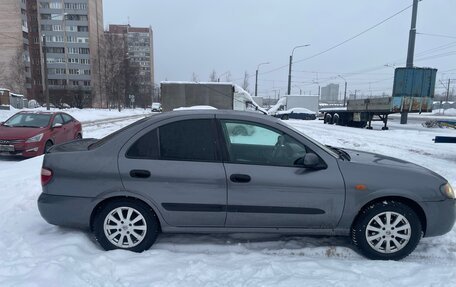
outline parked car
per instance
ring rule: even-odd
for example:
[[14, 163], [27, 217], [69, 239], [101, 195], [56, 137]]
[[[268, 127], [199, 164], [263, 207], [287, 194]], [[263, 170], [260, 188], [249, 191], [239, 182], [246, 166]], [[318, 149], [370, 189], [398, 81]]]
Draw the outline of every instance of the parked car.
[[4, 122], [0, 124], [0, 155], [10, 155], [28, 157], [32, 157], [40, 155], [51, 148], [53, 145], [63, 143], [72, 140], [82, 138], [81, 123], [68, 114], [59, 112], [19, 112], [14, 115]]
[[154, 102], [153, 104], [152, 102], [151, 111], [154, 112], [161, 112], [162, 110], [161, 103]]
[[[39, 211], [47, 222], [57, 225], [84, 228], [93, 231], [96, 239], [105, 250], [122, 249], [140, 252], [150, 248], [159, 233], [264, 232], [287, 234], [330, 235], [350, 236], [353, 243], [365, 257], [375, 259], [398, 260], [414, 251], [422, 236], [429, 237], [445, 234], [451, 230], [455, 222], [456, 208], [455, 194], [448, 181], [430, 170], [403, 160], [361, 151], [324, 146], [278, 119], [254, 113], [215, 110], [193, 111], [167, 112], [143, 119], [100, 140], [92, 139], [71, 142], [54, 147], [44, 157], [41, 176], [43, 191], [38, 200]], [[228, 132], [240, 124], [250, 126], [254, 132], [244, 136]]]
[[287, 110], [283, 111], [279, 111], [273, 116], [283, 120], [294, 119], [311, 120], [315, 120], [316, 118], [316, 112], [310, 110], [305, 108], [294, 108]]

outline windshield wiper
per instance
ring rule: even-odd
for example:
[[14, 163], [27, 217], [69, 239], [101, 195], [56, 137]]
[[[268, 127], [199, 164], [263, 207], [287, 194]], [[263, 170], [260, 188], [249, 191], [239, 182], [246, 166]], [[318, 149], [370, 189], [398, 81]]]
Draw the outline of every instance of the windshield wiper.
[[331, 148], [333, 150], [343, 159], [345, 159], [349, 161], [351, 160], [351, 158], [349, 154], [343, 150], [339, 148], [334, 147], [327, 145], [327, 147]]

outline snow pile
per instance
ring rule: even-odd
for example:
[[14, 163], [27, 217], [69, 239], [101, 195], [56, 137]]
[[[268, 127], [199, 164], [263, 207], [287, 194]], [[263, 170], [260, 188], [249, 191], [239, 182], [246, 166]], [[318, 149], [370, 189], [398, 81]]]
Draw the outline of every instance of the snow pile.
[[[118, 110], [114, 109], [109, 110], [107, 109], [78, 109], [74, 108], [70, 109], [62, 109], [51, 108], [50, 111], [53, 112], [64, 112], [69, 114], [75, 118], [79, 121], [83, 122], [88, 122], [103, 119], [103, 120], [134, 116], [147, 115], [151, 114], [150, 109], [124, 109], [119, 112]], [[45, 107], [33, 109], [22, 109], [0, 110], [0, 122], [3, 122], [16, 113], [22, 111], [47, 111]]]
[[258, 105], [254, 100], [250, 94], [237, 84], [233, 84], [233, 85], [235, 89], [235, 97], [237, 97], [237, 100], [242, 99], [247, 102], [251, 102], [256, 108], [256, 109], [260, 111], [264, 114], [267, 114], [267, 111]]
[[280, 111], [276, 113], [279, 114], [284, 114], [295, 113], [312, 114], [316, 114], [316, 112], [310, 110], [305, 108], [294, 108], [284, 111]]

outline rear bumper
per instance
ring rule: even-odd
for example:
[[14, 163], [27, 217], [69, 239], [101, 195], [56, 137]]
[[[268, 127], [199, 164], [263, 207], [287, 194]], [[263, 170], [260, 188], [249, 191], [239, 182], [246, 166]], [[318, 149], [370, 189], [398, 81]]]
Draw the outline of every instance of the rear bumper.
[[92, 211], [95, 206], [93, 198], [53, 195], [42, 193], [38, 199], [38, 208], [41, 215], [48, 223], [55, 225], [79, 228], [89, 229], [90, 225], [90, 219]]
[[455, 223], [456, 217], [456, 200], [450, 199], [445, 199], [447, 200], [436, 202], [424, 202], [424, 206], [426, 215], [427, 224], [425, 237], [429, 237], [442, 235], [448, 233], [453, 227]]

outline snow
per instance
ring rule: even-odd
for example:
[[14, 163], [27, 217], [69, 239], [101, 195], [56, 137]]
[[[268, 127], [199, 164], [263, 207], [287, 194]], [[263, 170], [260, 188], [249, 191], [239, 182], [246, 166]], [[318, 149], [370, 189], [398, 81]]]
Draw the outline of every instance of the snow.
[[[109, 119], [114, 119], [122, 117], [138, 116], [151, 114], [150, 109], [124, 109], [119, 112], [118, 110], [114, 109], [109, 110], [105, 109], [78, 109], [74, 108], [70, 109], [61, 109], [51, 108], [50, 111], [53, 112], [64, 112], [69, 114], [82, 123], [87, 122], [94, 121], [102, 119], [106, 120]], [[16, 113], [22, 111], [43, 112], [47, 111], [45, 107], [42, 107], [34, 109], [16, 109], [12, 108], [11, 110], [0, 110], [0, 122], [3, 122]]]
[[280, 111], [276, 113], [279, 114], [288, 114], [294, 112], [292, 113], [297, 113], [312, 114], [316, 114], [316, 112], [310, 110], [305, 108], [300, 108], [296, 107], [298, 108], [294, 108], [284, 111]]
[[198, 106], [182, 107], [181, 107], [173, 109], [173, 111], [191, 110], [217, 110], [217, 108], [211, 106], [203, 105], [196, 105]]
[[[140, 254], [117, 250], [108, 252], [102, 251], [90, 234], [80, 231], [48, 225], [39, 214], [36, 201], [41, 191], [39, 174], [43, 157], [28, 160], [0, 159], [0, 235], [0, 286], [214, 286], [456, 286], [456, 226], [448, 235], [423, 239], [411, 256], [399, 262], [369, 261], [352, 250], [348, 238], [340, 237], [307, 237], [258, 234], [206, 235], [160, 235], [157, 242], [151, 249]], [[286, 122], [325, 144], [385, 154], [405, 159], [424, 166], [441, 174], [456, 186], [456, 156], [454, 144], [436, 144], [431, 141], [437, 135], [456, 136], [456, 131], [452, 129], [425, 129], [419, 123], [403, 126], [391, 121], [389, 131], [380, 131], [381, 123], [373, 122], [374, 130], [358, 129], [323, 124], [322, 121], [308, 121], [290, 120]], [[102, 137], [136, 120], [127, 120], [96, 125], [84, 125], [85, 137]], [[81, 121], [89, 121], [105, 116], [113, 117], [125, 113], [94, 111], [94, 115], [74, 111]]]

